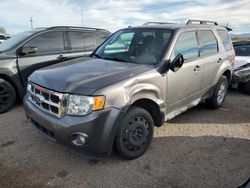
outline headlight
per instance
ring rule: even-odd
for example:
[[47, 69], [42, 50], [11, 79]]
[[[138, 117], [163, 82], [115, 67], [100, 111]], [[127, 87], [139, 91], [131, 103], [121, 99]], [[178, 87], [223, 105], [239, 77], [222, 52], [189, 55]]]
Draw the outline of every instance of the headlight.
[[27, 86], [27, 91], [31, 91], [31, 84], [29, 82]]
[[100, 110], [104, 108], [105, 101], [105, 97], [103, 96], [92, 97], [75, 95], [69, 95], [68, 97], [66, 109], [66, 113], [69, 115], [73, 115], [77, 116], [86, 115], [92, 111], [96, 110]]

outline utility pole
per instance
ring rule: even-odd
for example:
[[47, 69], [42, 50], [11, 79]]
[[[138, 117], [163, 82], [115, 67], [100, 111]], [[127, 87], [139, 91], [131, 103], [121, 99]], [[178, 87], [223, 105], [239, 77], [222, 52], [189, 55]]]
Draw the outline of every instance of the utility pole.
[[82, 25], [83, 27], [83, 9], [81, 5], [81, 15]]
[[32, 17], [30, 17], [31, 29], [32, 31], [33, 29], [33, 21]]

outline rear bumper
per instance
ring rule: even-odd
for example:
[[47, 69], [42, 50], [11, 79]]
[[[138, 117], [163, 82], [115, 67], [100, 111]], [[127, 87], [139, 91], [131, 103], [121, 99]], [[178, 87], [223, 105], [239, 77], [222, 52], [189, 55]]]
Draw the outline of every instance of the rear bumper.
[[[39, 131], [51, 139], [59, 143], [67, 146], [76, 150], [83, 152], [89, 156], [98, 157], [106, 156], [112, 152], [113, 144], [117, 130], [120, 124], [123, 114], [120, 110], [113, 108], [93, 112], [88, 115], [80, 117], [68, 116], [64, 116], [63, 118], [59, 119], [48, 114], [40, 110], [35, 106], [25, 97], [24, 100], [24, 106], [27, 116]], [[76, 146], [72, 144], [71, 139], [71, 134], [78, 132], [88, 135], [86, 142], [83, 146]]]

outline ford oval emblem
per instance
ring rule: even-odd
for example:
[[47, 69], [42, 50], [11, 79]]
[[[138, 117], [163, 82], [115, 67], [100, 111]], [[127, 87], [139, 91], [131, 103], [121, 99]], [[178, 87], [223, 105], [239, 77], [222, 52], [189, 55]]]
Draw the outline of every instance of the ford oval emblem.
[[40, 103], [44, 102], [45, 98], [43, 96], [39, 95], [35, 95], [35, 97], [34, 97], [36, 102], [39, 104], [42, 104]]

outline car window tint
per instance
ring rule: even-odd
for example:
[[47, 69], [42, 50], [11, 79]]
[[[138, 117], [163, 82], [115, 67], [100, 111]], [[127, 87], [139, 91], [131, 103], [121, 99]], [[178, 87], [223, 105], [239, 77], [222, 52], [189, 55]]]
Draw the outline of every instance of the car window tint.
[[173, 58], [179, 54], [182, 54], [185, 60], [190, 60], [198, 57], [199, 56], [198, 51], [198, 46], [196, 32], [194, 31], [190, 31], [192, 32], [187, 32], [181, 33], [177, 40], [172, 54], [172, 58]]
[[232, 46], [230, 38], [227, 31], [223, 30], [217, 30], [220, 37], [222, 41], [224, 47], [226, 51], [232, 50]]
[[108, 38], [109, 34], [107, 33], [97, 33], [95, 34], [96, 42], [97, 46], [99, 46], [102, 42], [103, 44], [103, 40], [104, 41]]
[[250, 45], [238, 45], [240, 46], [236, 46], [234, 47], [236, 56], [250, 56]]
[[60, 52], [64, 50], [64, 43], [63, 36], [63, 32], [49, 32], [40, 35], [36, 37], [27, 43], [26, 42], [25, 46], [29, 46], [36, 47], [38, 50], [37, 54], [38, 53], [45, 53]]
[[119, 38], [117, 40], [109, 42], [111, 43], [105, 47], [104, 53], [106, 54], [110, 54], [123, 52], [127, 52], [129, 50], [132, 39], [134, 35], [134, 32], [126, 32], [128, 33], [121, 34]]
[[85, 50], [88, 51], [92, 51], [94, 50], [96, 46], [94, 37], [94, 33], [86, 32], [84, 34], [84, 38]]
[[218, 44], [216, 39], [212, 31], [208, 30], [202, 30], [199, 32], [200, 46], [200, 54], [201, 56], [205, 56], [215, 54], [218, 52]]
[[84, 38], [85, 36], [83, 32], [69, 32], [70, 39], [71, 43], [71, 49], [74, 50], [84, 50]]

